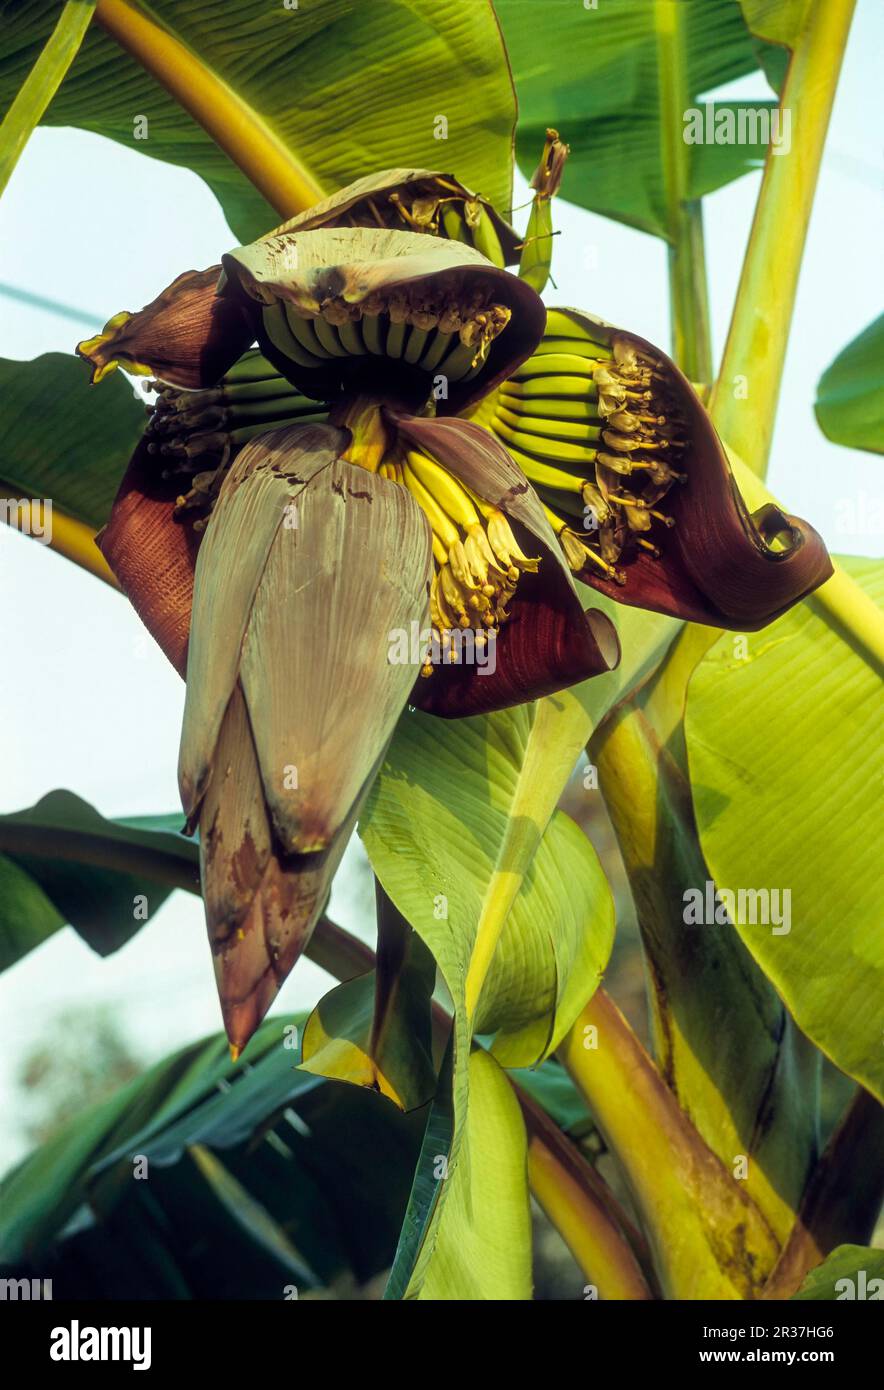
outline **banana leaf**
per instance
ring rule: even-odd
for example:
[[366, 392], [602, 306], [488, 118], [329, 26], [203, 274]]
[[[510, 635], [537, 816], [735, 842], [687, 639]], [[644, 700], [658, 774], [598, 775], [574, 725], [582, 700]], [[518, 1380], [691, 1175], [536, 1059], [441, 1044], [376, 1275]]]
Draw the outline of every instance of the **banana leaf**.
[[[251, 1066], [233, 1067], [220, 1036], [197, 1043], [166, 1059], [109, 1100], [91, 1108], [22, 1163], [0, 1185], [0, 1268], [18, 1273], [30, 1269], [57, 1280], [55, 1297], [291, 1297], [319, 1286], [350, 1294], [390, 1264], [419, 1144], [420, 1119], [403, 1116], [367, 1092], [322, 1080], [297, 1068], [298, 1051], [288, 1043], [299, 1035], [302, 1017], [267, 1021], [254, 1039]], [[147, 1164], [146, 1181], [134, 1178], [134, 1158]]]
[[93, 807], [69, 791], [57, 790], [45, 795], [34, 807], [0, 817], [0, 970], [5, 969], [68, 922], [96, 952], [105, 956], [120, 948], [158, 911], [174, 887], [187, 886], [199, 892], [197, 845], [177, 832], [183, 822], [179, 814], [112, 821], [101, 816]]
[[[777, 989], [802, 1031], [841, 1069], [880, 1098], [884, 1087], [879, 1006], [884, 986], [884, 935], [881, 931], [881, 865], [877, 842], [882, 765], [880, 740], [873, 735], [880, 720], [880, 670], [872, 658], [842, 637], [832, 620], [812, 600], [792, 610], [763, 632], [747, 638], [722, 637], [698, 666], [689, 685], [685, 726], [694, 812], [711, 880], [734, 895], [734, 927], [752, 956]], [[844, 559], [843, 566], [877, 604], [884, 602], [884, 565], [870, 560]]]
[[824, 1262], [808, 1275], [801, 1288], [792, 1298], [797, 1301], [825, 1301], [884, 1300], [884, 1250], [843, 1244], [835, 1249]]
[[884, 454], [884, 315], [881, 315], [840, 353], [823, 374], [818, 384], [815, 412], [820, 429], [831, 442]]
[[0, 472], [0, 488], [9, 496], [52, 499], [54, 508], [96, 529], [105, 524], [123, 472], [144, 428], [144, 408], [136, 399], [128, 381], [120, 372], [102, 385], [100, 410], [90, 389], [85, 365], [72, 355], [50, 352], [28, 362], [0, 359], [0, 430], [5, 444]]
[[[252, 172], [257, 183], [267, 174], [269, 158], [294, 161], [299, 181], [323, 195], [378, 169], [400, 166], [425, 167], [452, 167], [466, 183], [502, 208], [509, 208], [514, 97], [491, 0], [389, 0], [381, 6], [358, 0], [305, 0], [296, 10], [280, 3], [260, 9], [231, 0], [159, 0], [138, 8], [127, 0], [103, 0], [71, 69], [46, 114], [44, 125], [79, 127], [117, 141], [148, 156], [190, 168], [204, 178], [219, 199], [237, 240], [248, 242], [304, 208], [276, 200], [273, 207], [199, 123], [159, 83], [165, 34], [176, 45], [168, 63], [183, 83], [185, 99], [195, 103], [208, 82], [208, 123], [224, 104], [222, 127], [259, 135]], [[57, 18], [56, 8], [42, 0], [15, 0], [4, 6], [4, 42], [0, 68], [0, 110], [6, 110], [33, 65]], [[144, 32], [153, 58], [153, 72], [134, 58]]]
[[[519, 119], [516, 149], [520, 170], [530, 178], [548, 126], [555, 126], [571, 147], [560, 196], [583, 207], [664, 238], [670, 235], [674, 206], [679, 199], [666, 146], [682, 144], [683, 125], [673, 128], [673, 111], [679, 124], [688, 108], [702, 108], [707, 92], [758, 69], [760, 42], [751, 35], [734, 0], [620, 0], [588, 7], [566, 0], [546, 0], [538, 6], [518, 0], [496, 0], [519, 95]], [[681, 145], [689, 161], [685, 196], [696, 198], [728, 183], [760, 164], [766, 148], [758, 142]], [[737, 113], [742, 103], [720, 103]], [[675, 54], [668, 45], [670, 28], [674, 36]]]

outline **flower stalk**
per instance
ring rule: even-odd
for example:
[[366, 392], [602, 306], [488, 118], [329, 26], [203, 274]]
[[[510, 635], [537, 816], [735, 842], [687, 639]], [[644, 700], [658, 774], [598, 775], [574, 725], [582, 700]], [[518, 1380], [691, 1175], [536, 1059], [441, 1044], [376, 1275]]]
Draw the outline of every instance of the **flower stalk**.
[[639, 1233], [631, 1227], [602, 1179], [541, 1107], [512, 1082], [521, 1105], [528, 1135], [528, 1176], [532, 1194], [573, 1255], [578, 1266], [603, 1300], [646, 1301], [654, 1297], [634, 1247], [640, 1247], [643, 1259], [648, 1257]]

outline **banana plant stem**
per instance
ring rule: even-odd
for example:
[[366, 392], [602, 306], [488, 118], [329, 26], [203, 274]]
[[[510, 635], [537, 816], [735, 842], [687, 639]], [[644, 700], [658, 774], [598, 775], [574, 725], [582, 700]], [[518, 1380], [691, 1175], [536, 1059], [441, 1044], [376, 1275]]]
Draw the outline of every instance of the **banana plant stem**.
[[655, 1297], [645, 1271], [650, 1269], [650, 1255], [642, 1236], [626, 1219], [604, 1182], [553, 1120], [521, 1087], [514, 1085], [528, 1133], [528, 1175], [533, 1196], [565, 1242], [581, 1270], [601, 1300], [645, 1301]]
[[61, 12], [57, 24], [30, 73], [17, 94], [0, 127], [0, 195], [4, 190], [33, 131], [39, 123], [78, 52], [96, 8], [96, 0], [68, 0]]
[[673, 357], [691, 381], [708, 382], [713, 376], [708, 292], [701, 202], [689, 197], [690, 172], [689, 149], [684, 140], [684, 112], [690, 104], [686, 67], [685, 6], [678, 0], [655, 0], [655, 20], [658, 53], [657, 78], [659, 86], [661, 158], [667, 202], [667, 230]]
[[664, 1297], [680, 1299], [750, 1299], [773, 1268], [779, 1246], [771, 1230], [745, 1190], [704, 1143], [618, 1009], [600, 988], [588, 1003], [560, 1048], [560, 1058], [585, 1098], [594, 1119], [624, 1171], [650, 1242]]
[[177, 38], [125, 0], [97, 0], [96, 21], [159, 82], [222, 149], [282, 217], [288, 218], [316, 204], [326, 193], [307, 168], [301, 165], [264, 120], [241, 98]]
[[[770, 147], [720, 371], [709, 407], [719, 433], [761, 478], [766, 474], [785, 356], [806, 236], [829, 120], [856, 0], [828, 0], [807, 6], [807, 18], [791, 58], [780, 101], [780, 145]], [[789, 129], [789, 147], [784, 136]]]

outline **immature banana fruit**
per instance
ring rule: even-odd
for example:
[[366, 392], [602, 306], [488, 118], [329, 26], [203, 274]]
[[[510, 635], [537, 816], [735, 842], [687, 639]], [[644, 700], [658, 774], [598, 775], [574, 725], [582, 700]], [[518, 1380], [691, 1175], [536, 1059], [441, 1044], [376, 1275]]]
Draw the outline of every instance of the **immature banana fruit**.
[[180, 478], [181, 491], [177, 501], [177, 513], [196, 511], [195, 529], [203, 530], [226, 473], [241, 448], [253, 438], [284, 425], [315, 423], [327, 420], [327, 407], [302, 395], [258, 352], [247, 352], [214, 387], [199, 391], [184, 391], [159, 383], [156, 403], [146, 408], [150, 420], [146, 431], [147, 451], [163, 459], [163, 476]]
[[[686, 481], [678, 465], [683, 445], [681, 420], [657, 364], [617, 338], [606, 343], [587, 317], [552, 308], [547, 314], [547, 332], [535, 352], [499, 388], [483, 422], [495, 432], [559, 519], [556, 531], [569, 564], [578, 574], [591, 567], [621, 584], [625, 578], [616, 563], [629, 536], [638, 547], [659, 558], [661, 549], [645, 536], [655, 522], [662, 529], [671, 529], [673, 519], [656, 505], [673, 484]], [[582, 523], [579, 528], [565, 523], [569, 515]]]

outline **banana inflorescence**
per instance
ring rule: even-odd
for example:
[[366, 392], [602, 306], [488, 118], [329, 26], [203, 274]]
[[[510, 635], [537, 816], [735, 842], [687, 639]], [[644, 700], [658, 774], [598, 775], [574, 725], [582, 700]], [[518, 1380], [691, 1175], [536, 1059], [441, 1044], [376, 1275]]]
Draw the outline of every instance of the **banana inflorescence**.
[[[471, 492], [439, 462], [420, 450], [410, 448], [398, 451], [387, 475], [404, 485], [424, 511], [432, 529], [435, 570], [431, 583], [430, 610], [433, 634], [447, 660], [457, 661], [459, 654], [456, 632], [473, 628], [477, 645], [484, 645], [508, 617], [507, 605], [512, 600], [521, 572], [537, 572], [540, 560], [523, 555], [504, 513]], [[434, 668], [428, 659], [420, 674], [428, 677]]]
[[[550, 309], [543, 343], [482, 406], [482, 423], [493, 430], [539, 492], [571, 570], [579, 574], [590, 569], [622, 585], [628, 576], [619, 563], [625, 552], [641, 550], [659, 559], [659, 537], [675, 523], [658, 505], [673, 485], [687, 480], [678, 465], [683, 450], [682, 423], [659, 360], [625, 340], [596, 341], [590, 324]], [[443, 649], [457, 659], [452, 633], [474, 627], [481, 642], [504, 621], [520, 572], [537, 569], [537, 561], [523, 555], [504, 516], [465, 488], [440, 462], [391, 440], [373, 407], [364, 418], [374, 426], [356, 429], [349, 459], [407, 488], [427, 515], [433, 537], [432, 623]], [[149, 413], [148, 450], [163, 457], [166, 477], [182, 476], [177, 511], [199, 510], [198, 528], [203, 526], [231, 461], [249, 439], [283, 425], [328, 420], [328, 406], [298, 393], [258, 351], [247, 352], [214, 389], [193, 392], [163, 385]], [[437, 311], [394, 296], [386, 305], [367, 305], [361, 317], [344, 315], [331, 304], [321, 318], [306, 319], [279, 303], [264, 311], [275, 327], [270, 335], [279, 349], [312, 364], [355, 352], [389, 354], [431, 369], [468, 371], [477, 350], [487, 349], [494, 314], [474, 302]]]
[[[444, 662], [458, 662], [463, 635], [469, 630], [476, 645], [482, 648], [508, 618], [508, 607], [522, 572], [536, 572], [541, 562], [522, 553], [505, 513], [459, 481], [438, 459], [406, 442], [369, 397], [333, 409], [332, 422], [350, 433], [350, 443], [342, 457], [348, 462], [364, 467], [407, 489], [425, 515], [431, 529], [434, 571], [431, 582], [430, 607], [433, 643]], [[430, 676], [434, 666], [428, 656], [422, 668], [422, 675]]]
[[298, 393], [259, 352], [247, 352], [212, 389], [191, 391], [153, 382], [158, 392], [155, 402], [147, 407], [149, 422], [146, 433], [148, 452], [163, 458], [163, 478], [181, 477], [182, 491], [177, 500], [176, 513], [194, 510], [207, 513], [195, 521], [195, 529], [203, 529], [226, 472], [241, 447], [259, 434], [291, 424], [322, 422], [328, 418], [325, 406]]
[[590, 568], [623, 585], [627, 575], [617, 564], [626, 549], [640, 548], [658, 559], [662, 551], [646, 533], [672, 527], [673, 519], [657, 507], [673, 484], [687, 481], [678, 464], [684, 449], [683, 423], [659, 360], [626, 340], [615, 340], [610, 345], [594, 338], [590, 324], [557, 310], [548, 310], [546, 335], [534, 354], [495, 393], [494, 413], [486, 421], [540, 492], [572, 571], [579, 573]]

